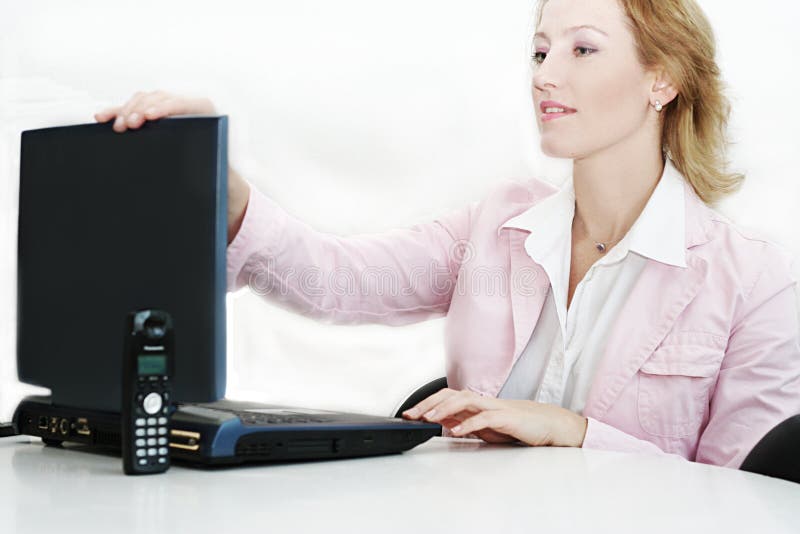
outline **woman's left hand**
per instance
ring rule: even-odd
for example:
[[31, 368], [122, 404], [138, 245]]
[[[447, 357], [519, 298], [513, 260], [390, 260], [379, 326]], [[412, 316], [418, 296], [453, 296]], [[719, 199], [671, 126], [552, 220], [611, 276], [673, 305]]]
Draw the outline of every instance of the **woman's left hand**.
[[559, 406], [526, 400], [511, 400], [482, 396], [470, 390], [456, 390], [445, 388], [427, 398], [403, 413], [403, 417], [409, 419], [423, 419], [430, 422], [438, 422], [449, 429], [454, 436], [473, 434], [488, 442], [497, 443], [520, 441], [531, 446], [559, 446], [582, 447], [588, 420], [584, 417]]

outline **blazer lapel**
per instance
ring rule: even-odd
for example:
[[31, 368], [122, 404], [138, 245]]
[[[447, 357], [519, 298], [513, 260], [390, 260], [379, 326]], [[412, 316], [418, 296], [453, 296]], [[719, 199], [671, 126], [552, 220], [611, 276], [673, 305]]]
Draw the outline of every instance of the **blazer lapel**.
[[588, 395], [583, 415], [602, 418], [616, 399], [625, 385], [636, 373], [673, 326], [676, 320], [701, 289], [708, 273], [708, 263], [689, 249], [708, 241], [706, 207], [687, 182], [685, 186], [686, 212], [686, 269], [650, 260], [642, 271], [612, 328]]
[[[499, 392], [505, 380], [528, 342], [540, 315], [549, 290], [550, 281], [543, 267], [533, 260], [525, 249], [525, 242], [530, 234], [529, 230], [519, 228], [501, 226], [497, 231], [498, 236], [503, 232], [508, 232], [510, 264], [509, 281], [508, 285], [511, 303], [514, 340], [514, 347], [510, 363], [504, 359], [504, 369], [498, 369], [501, 379], [497, 384], [495, 390], [488, 393], [495, 395]], [[515, 216], [559, 191], [558, 188], [546, 182], [534, 179], [527, 184], [525, 199], [514, 202], [513, 212]]]
[[549, 288], [550, 282], [545, 270], [531, 258], [525, 249], [524, 245], [529, 232], [522, 230], [512, 229], [509, 236], [510, 258], [510, 291], [514, 332], [514, 349], [511, 364], [507, 370], [511, 369], [526, 345], [540, 316]]

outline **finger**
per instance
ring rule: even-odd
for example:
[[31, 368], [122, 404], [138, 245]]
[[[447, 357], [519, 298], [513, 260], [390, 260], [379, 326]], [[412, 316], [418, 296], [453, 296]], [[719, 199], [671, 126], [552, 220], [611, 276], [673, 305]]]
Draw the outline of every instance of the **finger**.
[[477, 412], [488, 410], [496, 409], [502, 405], [497, 399], [480, 396], [475, 392], [468, 390], [463, 390], [451, 396], [436, 406], [430, 411], [422, 415], [425, 419], [435, 422], [443, 418], [462, 411]]
[[116, 107], [107, 108], [98, 112], [93, 115], [98, 122], [103, 123], [115, 118], [121, 109], [121, 106], [114, 106]]
[[141, 114], [138, 109], [139, 102], [146, 98], [147, 93], [138, 90], [123, 107], [121, 114], [123, 121], [123, 125], [127, 128], [133, 128], [140, 124]]
[[428, 397], [413, 407], [403, 412], [404, 415], [407, 415], [413, 418], [417, 418], [419, 415], [428, 411], [444, 399], [452, 395], [456, 394], [456, 391], [449, 388], [443, 388], [436, 393]]
[[125, 131], [127, 128], [127, 116], [134, 100], [138, 98], [141, 93], [137, 92], [124, 104], [120, 108], [117, 114], [115, 121], [113, 125], [113, 130], [120, 133]]
[[172, 97], [162, 91], [156, 91], [146, 94], [136, 102], [135, 107], [131, 111], [127, 119], [128, 126], [132, 128], [139, 128], [146, 120], [155, 120], [164, 116], [166, 112], [159, 112], [158, 109], [159, 104]]
[[[452, 417], [450, 418], [446, 418], [440, 421], [439, 424], [448, 428], [450, 428], [458, 425], [462, 423], [463, 421], [462, 419], [454, 418], [456, 417]], [[470, 416], [472, 415], [471, 413]]]
[[460, 436], [476, 432], [485, 429], [491, 429], [504, 434], [508, 434], [505, 423], [506, 421], [506, 412], [498, 410], [483, 411], [465, 420], [460, 424], [450, 429], [451, 433], [456, 436]]
[[[474, 413], [468, 412], [460, 412], [462, 413], [455, 414], [447, 418], [438, 421], [438, 424], [448, 428], [458, 425], [464, 420], [474, 415]], [[411, 420], [412, 418], [404, 413], [402, 416], [403, 419], [407, 419]]]
[[144, 115], [147, 120], [156, 120], [168, 115], [167, 107], [162, 105], [167, 101], [173, 97], [169, 94], [164, 92], [158, 92], [158, 94], [154, 95], [143, 104], [144, 112], [143, 110]]
[[134, 94], [128, 102], [123, 107], [117, 119], [118, 124], [114, 124], [123, 130], [127, 128], [135, 129], [141, 126], [145, 122], [144, 111], [147, 105], [146, 103], [157, 94], [162, 93], [157, 91], [151, 92], [140, 92]]
[[448, 388], [445, 388], [440, 390], [436, 393], [428, 397], [413, 407], [403, 412], [403, 414], [415, 419], [420, 417], [422, 413], [429, 411], [432, 407], [436, 405], [444, 399], [452, 395], [456, 394], [456, 391]]
[[448, 417], [439, 420], [437, 423], [442, 425], [448, 427], [454, 426], [459, 424], [463, 421], [475, 415], [475, 412], [463, 411], [451, 415]]

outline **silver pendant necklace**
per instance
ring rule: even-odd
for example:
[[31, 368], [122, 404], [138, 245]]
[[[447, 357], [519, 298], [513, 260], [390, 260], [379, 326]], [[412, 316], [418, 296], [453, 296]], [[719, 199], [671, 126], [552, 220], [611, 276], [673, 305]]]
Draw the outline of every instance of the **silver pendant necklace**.
[[623, 238], [624, 238], [624, 233], [623, 236], [613, 241], [600, 242], [590, 235], [586, 226], [584, 222], [581, 220], [583, 228], [586, 234], [594, 243], [596, 248], [600, 253], [604, 253], [608, 250], [608, 246], [615, 244]]

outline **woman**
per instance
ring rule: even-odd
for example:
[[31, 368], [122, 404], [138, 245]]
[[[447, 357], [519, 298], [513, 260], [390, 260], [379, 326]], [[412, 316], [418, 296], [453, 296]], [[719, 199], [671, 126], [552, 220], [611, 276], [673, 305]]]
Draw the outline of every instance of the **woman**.
[[[539, 7], [534, 44], [533, 96], [543, 153], [573, 160], [573, 173], [561, 191], [536, 178], [524, 183], [504, 182], [482, 201], [433, 222], [381, 234], [341, 237], [320, 233], [292, 217], [230, 170], [228, 280], [230, 290], [245, 286], [302, 314], [341, 323], [366, 322], [400, 325], [447, 314], [446, 345], [448, 386], [405, 413], [405, 417], [439, 422], [454, 436], [474, 435], [488, 441], [676, 454], [689, 460], [738, 468], [757, 440], [778, 423], [800, 411], [800, 350], [794, 280], [787, 255], [772, 243], [741, 230], [707, 205], [736, 189], [743, 177], [722, 172], [728, 107], [714, 59], [714, 37], [705, 16], [693, 0], [544, 0]], [[97, 113], [97, 121], [115, 120], [115, 131], [139, 128], [144, 121], [182, 113], [217, 113], [210, 102], [157, 93], [137, 93], [126, 105]], [[378, 269], [403, 286], [399, 291], [342, 290], [342, 279], [349, 283]], [[296, 274], [313, 271], [325, 280], [315, 284]]]

